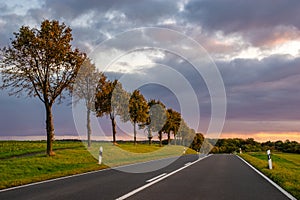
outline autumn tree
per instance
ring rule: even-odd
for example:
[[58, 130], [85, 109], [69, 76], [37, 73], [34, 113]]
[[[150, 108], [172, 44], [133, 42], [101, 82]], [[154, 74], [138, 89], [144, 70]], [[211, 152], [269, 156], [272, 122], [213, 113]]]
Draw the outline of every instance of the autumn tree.
[[179, 129], [181, 120], [181, 114], [179, 112], [172, 110], [174, 109], [169, 108], [168, 110], [167, 108], [167, 119], [165, 125], [164, 123], [163, 131], [167, 134], [168, 138], [168, 144], [170, 144], [170, 134], [173, 133], [175, 139], [175, 137]]
[[96, 94], [95, 107], [98, 118], [104, 115], [109, 115], [109, 117], [111, 121], [113, 134], [113, 143], [116, 144], [116, 118], [118, 115], [122, 118], [129, 118], [124, 116], [128, 115], [128, 112], [129, 94], [123, 88], [121, 83], [116, 80], [112, 81], [107, 81], [104, 79], [100, 79], [96, 90]]
[[180, 136], [181, 140], [181, 145], [186, 145], [188, 144], [189, 146], [189, 141], [191, 141], [190, 137], [191, 133], [190, 135], [190, 129], [184, 120], [185, 119], [181, 119], [180, 128], [179, 126], [178, 133], [176, 133]]
[[165, 106], [161, 101], [152, 99], [153, 100], [148, 101], [149, 113], [148, 117], [145, 123], [140, 124], [140, 128], [145, 128], [148, 134], [147, 133], [150, 145], [153, 137], [153, 136], [152, 132], [156, 132], [160, 131], [165, 123], [167, 118], [166, 115], [166, 111]]
[[195, 133], [197, 134], [195, 135], [193, 140], [190, 146], [190, 148], [191, 148], [197, 151], [198, 152], [200, 152], [201, 147], [203, 142], [204, 142], [204, 138], [203, 134], [199, 133]]
[[149, 114], [149, 108], [147, 102], [144, 97], [140, 92], [139, 90], [135, 90], [132, 94], [129, 101], [129, 110], [130, 120], [132, 123], [134, 127], [134, 144], [136, 144], [136, 125], [139, 123], [144, 123], [147, 121]]
[[73, 102], [77, 104], [80, 100], [84, 100], [85, 105], [86, 109], [86, 119], [87, 135], [88, 147], [92, 146], [91, 145], [91, 135], [92, 133], [90, 121], [91, 112], [95, 112], [95, 94], [99, 79], [101, 80], [104, 78], [104, 74], [97, 71], [95, 64], [92, 63], [90, 59], [85, 59], [85, 60], [82, 65], [77, 76], [75, 85], [74, 86], [73, 96], [75, 101]]
[[213, 145], [208, 141], [209, 140], [204, 138], [204, 140], [201, 146], [200, 153], [208, 154], [213, 148]]
[[52, 145], [54, 138], [54, 128], [52, 112], [52, 107], [56, 100], [60, 102], [66, 93], [65, 91], [71, 91], [74, 81], [85, 58], [85, 54], [80, 52], [78, 49], [73, 49], [70, 43], [73, 40], [70, 27], [68, 27], [63, 23], [61, 24], [57, 21], [44, 20], [41, 24], [40, 29], [23, 26], [15, 33], [10, 46], [1, 49], [1, 66], [2, 82], [1, 89], [5, 88], [10, 89], [9, 95], [17, 95], [23, 92], [30, 96], [38, 97], [44, 104], [46, 112], [47, 149], [47, 155], [54, 155]]

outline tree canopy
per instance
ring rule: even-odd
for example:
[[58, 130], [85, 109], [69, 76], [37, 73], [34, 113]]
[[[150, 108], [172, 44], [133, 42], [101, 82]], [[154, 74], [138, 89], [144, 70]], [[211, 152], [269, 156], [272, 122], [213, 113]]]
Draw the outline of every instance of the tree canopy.
[[163, 131], [168, 135], [168, 144], [170, 144], [170, 137], [171, 131], [174, 135], [174, 138], [177, 133], [179, 129], [181, 121], [181, 114], [179, 112], [172, 110], [174, 109], [169, 108], [168, 110], [167, 108], [167, 118], [166, 122], [163, 127]]
[[115, 145], [116, 141], [116, 123], [115, 119], [118, 114], [124, 122], [127, 117], [124, 115], [128, 115], [128, 111], [129, 95], [123, 88], [121, 83], [116, 80], [112, 81], [106, 81], [106, 77], [105, 79], [104, 77], [99, 80], [98, 85], [96, 91], [96, 96], [95, 105], [97, 116], [100, 117], [104, 115], [109, 115], [110, 119], [111, 119], [113, 135], [113, 142]]
[[148, 117], [145, 123], [140, 124], [140, 128], [146, 128], [146, 130], [148, 133], [149, 144], [151, 144], [151, 140], [153, 137], [153, 136], [152, 132], [156, 132], [160, 131], [163, 127], [167, 119], [165, 106], [161, 101], [152, 99], [148, 101], [149, 113]]
[[148, 104], [146, 100], [139, 90], [134, 90], [134, 91], [131, 96], [129, 102], [129, 110], [130, 120], [132, 123], [134, 127], [134, 142], [136, 145], [136, 124], [141, 123], [146, 123], [149, 116], [149, 109]]
[[18, 95], [25, 92], [28, 96], [38, 97], [44, 103], [46, 112], [47, 146], [47, 155], [53, 155], [52, 146], [52, 142], [54, 138], [54, 128], [52, 114], [52, 106], [58, 97], [59, 101], [64, 97], [65, 91], [70, 91], [80, 68], [86, 56], [77, 49], [73, 49], [71, 45], [72, 38], [71, 29], [63, 23], [61, 24], [57, 21], [44, 20], [39, 29], [26, 26], [22, 26], [18, 32], [14, 33], [14, 39], [12, 39], [11, 46], [1, 49], [1, 71], [3, 84], [1, 88], [9, 89], [9, 95]]
[[92, 132], [90, 122], [90, 118], [91, 112], [95, 111], [95, 103], [96, 90], [99, 79], [103, 79], [104, 74], [99, 72], [96, 68], [96, 67], [88, 57], [83, 63], [81, 67], [77, 76], [75, 86], [74, 84], [73, 96], [75, 101], [73, 102], [76, 103], [80, 101], [80, 100], [84, 100], [87, 111], [87, 135], [88, 147], [92, 146], [91, 145], [91, 136]]

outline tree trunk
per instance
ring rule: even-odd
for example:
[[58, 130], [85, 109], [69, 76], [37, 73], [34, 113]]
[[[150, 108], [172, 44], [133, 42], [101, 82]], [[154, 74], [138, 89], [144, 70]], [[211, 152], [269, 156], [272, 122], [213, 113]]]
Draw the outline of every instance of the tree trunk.
[[170, 145], [170, 132], [168, 132], [167, 136], [168, 134], [168, 145]]
[[177, 140], [175, 132], [173, 133], [174, 137], [174, 144], [177, 145]]
[[115, 117], [112, 115], [110, 115], [111, 122], [112, 124], [113, 138], [113, 144], [116, 144], [116, 126]]
[[90, 108], [87, 108], [87, 133], [88, 147], [92, 146], [91, 145], [91, 132], [90, 117], [90, 111], [91, 113]]
[[160, 147], [162, 147], [162, 131], [159, 131], [158, 134], [159, 135]]
[[182, 134], [180, 134], [181, 138], [180, 141], [180, 145], [184, 146], [183, 143], [183, 138]]
[[134, 122], [134, 145], [136, 145], [136, 122]]
[[153, 144], [152, 143], [152, 136], [153, 138], [152, 134], [152, 130], [150, 129], [148, 129], [148, 133], [149, 145]]
[[46, 114], [46, 122], [47, 140], [47, 155], [49, 156], [53, 156], [56, 154], [53, 152], [53, 148], [54, 132], [53, 118], [52, 113], [52, 105], [51, 105], [47, 102], [45, 102]]

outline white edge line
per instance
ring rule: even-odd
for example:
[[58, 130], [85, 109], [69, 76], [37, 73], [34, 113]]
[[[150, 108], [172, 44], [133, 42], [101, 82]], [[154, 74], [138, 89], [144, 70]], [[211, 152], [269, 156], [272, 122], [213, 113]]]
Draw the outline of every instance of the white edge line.
[[116, 169], [129, 166], [141, 164], [150, 162], [154, 161], [158, 161], [166, 159], [172, 159], [181, 156], [172, 156], [174, 157], [160, 158], [162, 159], [152, 160], [141, 162], [130, 164], [113, 167], [106, 168], [94, 171], [87, 172], [83, 173], [66, 176], [52, 179], [36, 182], [23, 185], [13, 187], [2, 189], [0, 189], [0, 193], [12, 190], [23, 188], [36, 185], [47, 183], [55, 181], [62, 180], [69, 178], [76, 177], [84, 175], [92, 174], [95, 173], [109, 170]]
[[153, 178], [146, 181], [147, 182], [151, 182], [159, 178], [161, 178], [161, 177], [166, 175], [168, 173], [164, 173], [162, 174], [161, 174]]
[[297, 199], [284, 189], [274, 182], [269, 178], [253, 166], [245, 160], [239, 156], [238, 155], [236, 156], [240, 159], [250, 167], [256, 172], [260, 175], [270, 183], [276, 188], [290, 199], [293, 200], [297, 200]]
[[116, 199], [117, 200], [123, 200], [143, 190], [149, 187], [154, 184], [159, 182], [164, 179], [182, 170], [200, 161], [212, 155], [210, 154], [206, 156], [198, 159], [190, 164], [191, 165], [186, 165], [166, 175], [149, 183], [138, 188]]
[[0, 194], [2, 192], [18, 189], [27, 187], [41, 184], [61, 180], [74, 177], [78, 177], [79, 176], [91, 174], [104, 171], [111, 170], [111, 168], [105, 168], [103, 169], [102, 169], [94, 171], [86, 172], [84, 173], [71, 175], [57, 178], [41, 181], [27, 184], [14, 187], [4, 189], [0, 190]]
[[189, 162], [184, 165], [187, 166], [191, 164], [191, 162]]

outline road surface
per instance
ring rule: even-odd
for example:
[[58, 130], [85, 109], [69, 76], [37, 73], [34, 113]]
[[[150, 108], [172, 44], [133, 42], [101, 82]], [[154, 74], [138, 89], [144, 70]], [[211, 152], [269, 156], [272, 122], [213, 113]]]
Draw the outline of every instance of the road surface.
[[[181, 157], [170, 165], [157, 171], [146, 173], [127, 173], [114, 169], [104, 170], [87, 174], [34, 185], [0, 192], [0, 200], [16, 200], [20, 199], [25, 200], [54, 200], [105, 199], [172, 199], [206, 199], [231, 199], [253, 199], [257, 200], [264, 199], [281, 200], [288, 198], [234, 155], [213, 155], [201, 160], [195, 155], [191, 155]], [[127, 166], [122, 169], [137, 169], [141, 167], [150, 166], [170, 161], [170, 159], [164, 159], [162, 160], [149, 162], [141, 164]]]
[[283, 200], [288, 198], [272, 185], [243, 162], [236, 155], [214, 155], [194, 164], [187, 168], [132, 196], [127, 199], [183, 199], [187, 200], [193, 199], [197, 200], [201, 199], [208, 200], [235, 200], [233, 199], [242, 200], [260, 200], [264, 199], [269, 200]]

